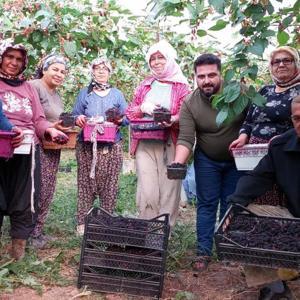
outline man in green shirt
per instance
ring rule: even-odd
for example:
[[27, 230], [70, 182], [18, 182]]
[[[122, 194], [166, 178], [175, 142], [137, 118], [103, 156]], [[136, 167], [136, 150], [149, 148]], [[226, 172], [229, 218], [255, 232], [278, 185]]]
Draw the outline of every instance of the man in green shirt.
[[217, 110], [213, 108], [211, 103], [213, 96], [219, 92], [222, 86], [221, 67], [221, 62], [219, 58], [212, 54], [203, 54], [197, 58], [194, 64], [194, 69], [198, 88], [191, 94], [187, 98], [181, 106], [179, 124], [180, 122], [180, 131], [176, 149], [176, 153], [174, 162], [182, 163], [186, 162], [195, 144], [194, 159], [197, 196], [197, 259], [194, 266], [197, 270], [202, 270], [206, 268], [212, 254], [213, 237], [218, 207], [220, 206], [220, 211], [219, 218], [222, 218], [227, 208], [227, 203], [226, 198], [234, 192], [238, 180], [241, 174], [236, 169], [234, 161], [228, 149], [230, 144], [238, 135], [239, 130], [244, 119], [244, 115], [237, 116], [231, 123], [225, 125], [217, 126], [216, 122]]

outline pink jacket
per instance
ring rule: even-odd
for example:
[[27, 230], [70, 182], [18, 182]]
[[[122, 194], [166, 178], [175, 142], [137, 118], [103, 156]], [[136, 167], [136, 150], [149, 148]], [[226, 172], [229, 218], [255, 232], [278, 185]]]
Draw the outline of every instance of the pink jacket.
[[[151, 84], [156, 79], [152, 77], [147, 77], [137, 88], [135, 91], [133, 101], [129, 105], [126, 112], [126, 115], [130, 122], [131, 121], [143, 117], [143, 113], [141, 112], [140, 107], [144, 100], [146, 95], [151, 88]], [[171, 101], [171, 112], [172, 116], [178, 116], [180, 109], [182, 103], [186, 95], [190, 94], [190, 89], [188, 85], [182, 83], [172, 82]], [[171, 137], [174, 144], [176, 144], [179, 131], [179, 124], [177, 123], [171, 127]], [[131, 156], [135, 154], [138, 144], [138, 140], [134, 139], [131, 139], [130, 152]], [[133, 108], [137, 112], [133, 114], [130, 112]]]

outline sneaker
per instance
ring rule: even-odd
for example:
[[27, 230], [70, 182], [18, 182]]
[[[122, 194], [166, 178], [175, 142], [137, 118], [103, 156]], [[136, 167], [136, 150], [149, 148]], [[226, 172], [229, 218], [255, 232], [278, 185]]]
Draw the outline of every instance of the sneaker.
[[83, 236], [84, 234], [85, 225], [83, 224], [79, 225], [78, 224], [76, 230], [77, 232], [78, 237], [79, 236]]

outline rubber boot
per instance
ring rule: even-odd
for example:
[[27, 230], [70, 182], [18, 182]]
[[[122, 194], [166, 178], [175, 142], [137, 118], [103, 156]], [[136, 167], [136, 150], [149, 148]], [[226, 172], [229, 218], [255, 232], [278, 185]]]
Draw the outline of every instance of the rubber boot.
[[12, 246], [11, 257], [17, 260], [21, 260], [25, 255], [26, 240], [22, 239], [12, 239]]

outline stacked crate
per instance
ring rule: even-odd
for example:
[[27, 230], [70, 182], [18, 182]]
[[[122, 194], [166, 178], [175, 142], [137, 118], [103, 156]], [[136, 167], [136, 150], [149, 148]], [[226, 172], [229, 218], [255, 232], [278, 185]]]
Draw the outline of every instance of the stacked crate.
[[78, 283], [78, 287], [87, 286], [87, 288], [94, 291], [114, 293], [122, 293], [140, 296], [146, 296], [159, 299], [162, 293], [169, 232], [169, 220], [168, 215], [162, 215], [150, 220], [131, 218], [127, 218], [120, 216], [114, 216], [99, 208], [93, 208], [89, 213], [86, 219], [85, 230], [82, 246]]

